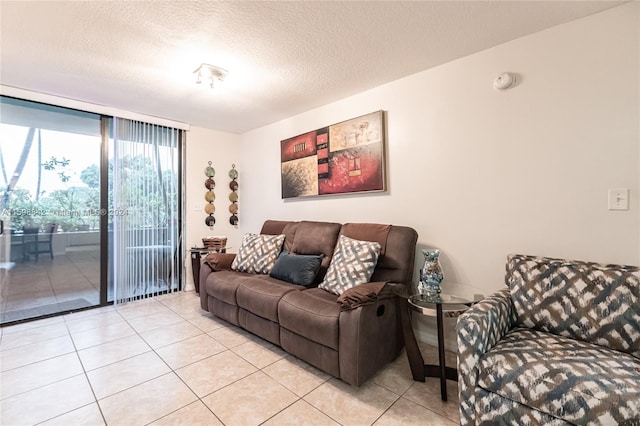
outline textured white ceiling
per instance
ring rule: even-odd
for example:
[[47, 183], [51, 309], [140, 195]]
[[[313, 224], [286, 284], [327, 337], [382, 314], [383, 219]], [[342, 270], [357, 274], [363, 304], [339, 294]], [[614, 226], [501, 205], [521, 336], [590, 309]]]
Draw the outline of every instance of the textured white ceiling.
[[[620, 1], [338, 1], [255, 2], [255, 1], [54, 1], [48, 2], [0, 1], [0, 84], [118, 108], [234, 133], [241, 133], [498, 44], [624, 3]], [[196, 85], [193, 71], [203, 61], [229, 70], [228, 78], [213, 90]]]

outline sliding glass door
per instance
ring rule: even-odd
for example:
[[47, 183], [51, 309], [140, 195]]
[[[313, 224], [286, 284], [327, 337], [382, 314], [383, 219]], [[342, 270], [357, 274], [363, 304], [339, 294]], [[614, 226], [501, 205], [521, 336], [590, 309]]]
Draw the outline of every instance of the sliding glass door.
[[0, 219], [2, 223], [0, 271], [0, 323], [6, 323], [99, 305], [101, 301], [100, 190], [101, 136], [99, 115], [10, 98], [2, 97], [0, 104]]
[[176, 129], [21, 100], [1, 96], [0, 101], [0, 325], [112, 303], [120, 303], [180, 289], [182, 257], [180, 242], [181, 218], [181, 146], [184, 132]]
[[180, 194], [181, 180], [179, 171], [180, 159], [181, 130], [124, 119], [111, 119], [110, 123], [109, 158], [109, 242], [111, 250], [109, 300], [119, 303], [179, 289], [180, 279]]

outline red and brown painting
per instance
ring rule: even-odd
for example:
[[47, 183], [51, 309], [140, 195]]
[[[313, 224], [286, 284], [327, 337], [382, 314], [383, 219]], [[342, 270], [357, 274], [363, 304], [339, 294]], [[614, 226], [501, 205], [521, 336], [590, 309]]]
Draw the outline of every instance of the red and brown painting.
[[380, 191], [385, 189], [385, 180], [383, 114], [381, 110], [380, 111], [281, 141], [282, 198], [289, 198], [307, 196], [372, 191]]

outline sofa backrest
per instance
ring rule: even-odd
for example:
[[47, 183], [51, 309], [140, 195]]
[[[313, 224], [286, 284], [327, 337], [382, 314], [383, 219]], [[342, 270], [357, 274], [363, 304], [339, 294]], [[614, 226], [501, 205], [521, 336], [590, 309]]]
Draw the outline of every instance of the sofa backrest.
[[640, 357], [640, 268], [633, 266], [609, 265], [580, 261], [574, 261], [524, 255], [508, 255], [506, 267], [506, 283], [509, 287], [518, 322], [520, 325], [601, 345]]
[[261, 233], [266, 234], [285, 234], [285, 238], [284, 249], [290, 252], [303, 255], [316, 254], [324, 254], [320, 268], [315, 280], [315, 284], [319, 283], [323, 280], [333, 255], [334, 250], [337, 243], [339, 232], [342, 224], [327, 222], [304, 221], [296, 222], [287, 222], [267, 220], [263, 226]]
[[386, 281], [407, 284], [412, 281], [417, 237], [417, 232], [412, 228], [401, 226], [361, 223], [346, 223], [342, 228], [340, 233], [348, 237], [361, 240], [377, 242], [381, 244], [381, 252], [373, 274], [371, 278], [371, 282]]
[[370, 281], [388, 281], [406, 284], [412, 281], [415, 256], [415, 248], [417, 240], [417, 232], [412, 228], [401, 226], [361, 223], [350, 223], [343, 225], [337, 223], [306, 221], [297, 222], [266, 220], [260, 233], [269, 235], [285, 234], [284, 249], [297, 254], [324, 254], [321, 268], [315, 280], [317, 284], [323, 280], [331, 260], [340, 234], [356, 239], [379, 242], [381, 246], [381, 252], [374, 272]]
[[285, 236], [284, 249], [290, 252], [293, 245], [296, 230], [299, 222], [285, 221], [272, 220], [268, 220], [264, 222], [264, 223], [260, 233], [268, 235], [277, 235], [284, 234]]

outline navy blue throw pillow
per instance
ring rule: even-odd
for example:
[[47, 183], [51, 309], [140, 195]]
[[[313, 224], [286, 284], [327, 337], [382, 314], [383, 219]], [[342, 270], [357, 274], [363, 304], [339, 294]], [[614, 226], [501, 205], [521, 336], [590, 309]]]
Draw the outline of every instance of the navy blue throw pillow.
[[270, 273], [271, 277], [299, 285], [306, 286], [312, 285], [320, 267], [323, 254], [315, 255], [305, 255], [293, 254], [283, 250], [276, 261]]

